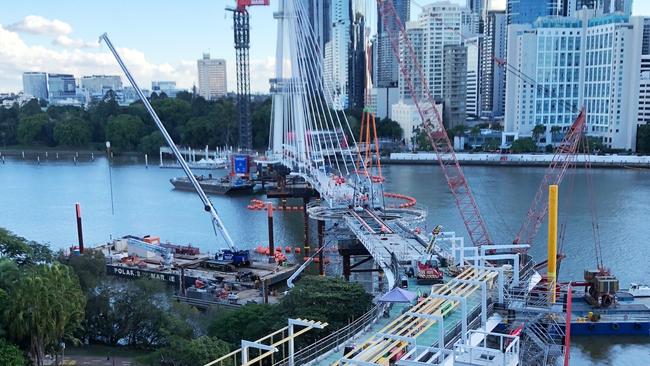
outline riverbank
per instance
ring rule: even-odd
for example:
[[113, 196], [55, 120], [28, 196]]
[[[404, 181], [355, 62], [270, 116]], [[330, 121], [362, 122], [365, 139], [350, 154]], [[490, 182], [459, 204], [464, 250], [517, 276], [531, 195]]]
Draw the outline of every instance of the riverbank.
[[[542, 167], [548, 166], [552, 161], [554, 155], [550, 154], [505, 154], [483, 153], [457, 153], [456, 156], [461, 165], [490, 166]], [[575, 159], [576, 167], [585, 167], [588, 162], [592, 167], [607, 168], [631, 168], [650, 169], [650, 156], [620, 155], [596, 155], [578, 154]], [[394, 164], [417, 165], [421, 164], [425, 165], [434, 163], [438, 161], [437, 157], [435, 153], [391, 153], [388, 159], [382, 159], [382, 164]], [[442, 159], [448, 160], [446, 156]]]

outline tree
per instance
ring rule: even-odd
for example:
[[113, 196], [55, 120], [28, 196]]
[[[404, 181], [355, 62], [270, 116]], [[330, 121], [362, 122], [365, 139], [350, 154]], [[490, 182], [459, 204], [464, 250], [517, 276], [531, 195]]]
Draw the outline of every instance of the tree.
[[467, 126], [463, 124], [458, 124], [447, 130], [448, 135], [451, 141], [452, 140], [453, 142], [453, 138], [456, 136], [460, 136], [464, 135], [466, 130], [467, 130]]
[[39, 113], [37, 114], [24, 115], [20, 117], [17, 129], [17, 140], [24, 145], [32, 145], [38, 142], [44, 142], [43, 136], [44, 128], [49, 119], [46, 113]]
[[269, 140], [270, 120], [272, 109], [272, 101], [270, 97], [261, 103], [255, 103], [251, 118], [253, 130], [253, 147], [261, 149], [268, 147]]
[[546, 132], [546, 126], [542, 124], [538, 124], [536, 125], [535, 125], [532, 131], [532, 135], [534, 140], [538, 142], [539, 141], [541, 136]]
[[120, 108], [114, 97], [114, 94], [109, 91], [102, 100], [92, 106], [88, 112], [90, 120], [90, 124], [92, 131], [92, 141], [104, 143], [106, 140], [106, 128], [110, 118], [116, 116], [120, 113]]
[[650, 154], [650, 125], [647, 124], [638, 126], [637, 131], [637, 152], [643, 154]]
[[377, 133], [378, 137], [383, 138], [388, 138], [394, 141], [397, 140], [401, 140], [403, 133], [401, 126], [395, 121], [388, 118], [383, 118], [385, 119], [380, 120], [377, 126]]
[[42, 263], [51, 263], [53, 259], [53, 256], [52, 252], [47, 245], [41, 244], [33, 241], [29, 241], [22, 237], [16, 235], [6, 229], [0, 228], [0, 256], [8, 259], [19, 265], [24, 265]]
[[413, 145], [416, 146], [419, 151], [432, 151], [433, 149], [428, 136], [425, 131], [420, 127], [422, 126], [417, 126], [414, 132], [414, 141]]
[[159, 153], [160, 146], [166, 146], [167, 144], [162, 135], [159, 131], [154, 131], [149, 134], [142, 137], [140, 141], [139, 150], [151, 156], [154, 156]]
[[562, 127], [560, 126], [552, 126], [550, 130], [551, 134], [552, 141], [555, 141], [557, 137], [558, 134], [562, 131]]
[[39, 102], [37, 98], [33, 98], [23, 105], [20, 109], [20, 114], [25, 117], [30, 116], [36, 115], [42, 113], [42, 110]]
[[26, 342], [29, 346], [30, 352], [37, 366], [43, 366], [45, 353], [56, 346], [65, 338], [71, 338], [73, 332], [79, 328], [82, 320], [85, 303], [85, 298], [79, 286], [78, 280], [71, 268], [57, 263], [50, 265], [43, 264], [25, 267], [24, 272], [19, 281], [11, 284], [10, 290], [11, 296], [4, 299], [5, 303], [0, 305], [3, 311], [2, 317], [5, 328], [10, 338], [19, 343]]
[[88, 124], [88, 122], [78, 117], [73, 117], [64, 120], [56, 124], [54, 128], [54, 138], [59, 145], [75, 147], [86, 146], [91, 142], [91, 130]]
[[144, 125], [141, 119], [135, 116], [123, 114], [110, 118], [106, 130], [106, 139], [111, 142], [113, 148], [118, 152], [125, 151], [134, 151], [142, 137]]
[[0, 365], [17, 366], [27, 366], [27, 361], [22, 352], [19, 348], [12, 344], [7, 343], [5, 340], [0, 338]]
[[236, 345], [242, 339], [258, 339], [282, 327], [286, 324], [286, 318], [280, 314], [279, 306], [264, 304], [248, 304], [236, 310], [222, 312], [212, 321], [208, 327], [208, 335], [222, 339], [231, 344]]
[[328, 278], [317, 276], [306, 276], [281, 300], [279, 306], [286, 315], [295, 318], [305, 318], [329, 323], [329, 330], [337, 329], [346, 325], [352, 320], [365, 314], [372, 307], [372, 296], [365, 291], [361, 285], [355, 283], [351, 283], [339, 278]]
[[[106, 259], [101, 250], [86, 249], [82, 255], [73, 255], [67, 258], [67, 263], [73, 270], [79, 279], [81, 289], [85, 292], [95, 289], [99, 283], [103, 280], [106, 274]], [[62, 261], [64, 258], [60, 258]]]
[[156, 354], [157, 361], [161, 364], [177, 366], [193, 366], [206, 364], [230, 352], [230, 347], [228, 343], [215, 337], [203, 336], [198, 338], [190, 340], [183, 339], [178, 337], [174, 338], [169, 346], [161, 348]]
[[470, 131], [470, 135], [472, 136], [472, 141], [473, 141], [472, 145], [477, 145], [477, 138], [481, 133], [481, 127], [480, 125], [476, 125], [472, 127]]
[[537, 150], [537, 147], [535, 143], [532, 138], [520, 138], [512, 142], [511, 149], [512, 153], [522, 153], [533, 152]]
[[183, 90], [176, 93], [176, 99], [182, 100], [188, 102], [188, 103], [192, 103], [192, 99], [193, 97], [192, 93], [188, 92]]

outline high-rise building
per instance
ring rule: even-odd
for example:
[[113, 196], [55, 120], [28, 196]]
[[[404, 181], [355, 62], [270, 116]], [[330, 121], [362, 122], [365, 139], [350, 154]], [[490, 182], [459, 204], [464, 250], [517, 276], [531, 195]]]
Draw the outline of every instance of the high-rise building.
[[551, 15], [560, 16], [565, 16], [569, 15], [569, 4], [570, 0], [507, 0], [506, 6], [507, 14], [507, 24], [529, 24], [534, 22], [538, 17]]
[[23, 81], [23, 90], [24, 94], [29, 95], [42, 100], [48, 100], [48, 95], [47, 74], [43, 72], [24, 72], [22, 77]]
[[641, 52], [640, 69], [639, 92], [638, 112], [637, 123], [638, 125], [642, 125], [650, 123], [650, 18], [643, 18], [643, 24], [642, 43]]
[[466, 95], [466, 112], [468, 116], [477, 117], [479, 116], [479, 86], [480, 64], [480, 53], [482, 37], [477, 37], [465, 39], [465, 43], [467, 50], [467, 59], [466, 63], [467, 67], [466, 72], [467, 76]]
[[480, 92], [480, 116], [490, 118], [503, 116], [505, 101], [505, 84], [506, 76], [504, 68], [499, 66], [498, 60], [505, 60], [506, 44], [506, 15], [504, 11], [488, 11], [485, 21], [484, 30], [484, 38], [481, 46], [480, 65], [480, 80], [479, 84]]
[[80, 80], [80, 84], [81, 88], [85, 89], [90, 95], [104, 95], [109, 90], [117, 91], [122, 89], [122, 83], [121, 79], [119, 75], [93, 75], [89, 76], [83, 76]]
[[631, 17], [632, 9], [632, 0], [570, 0], [570, 2], [575, 2], [575, 10], [580, 10], [584, 8], [596, 10], [597, 15], [601, 15], [619, 12]]
[[[418, 62], [422, 70], [423, 76], [431, 93], [434, 98], [443, 98], [444, 47], [448, 45], [460, 45], [463, 41], [458, 31], [461, 27], [461, 8], [457, 4], [447, 1], [440, 1], [422, 7], [422, 12], [416, 21], [407, 22], [406, 31], [410, 40]], [[418, 72], [414, 69], [406, 50], [401, 44], [402, 59], [410, 73], [416, 93], [422, 93], [418, 89], [420, 84]], [[402, 81], [404, 76], [400, 75], [399, 84], [401, 99], [411, 99], [410, 93]]]
[[348, 77], [349, 77], [348, 85], [349, 85], [348, 93], [349, 107], [356, 108], [363, 108], [365, 103], [364, 100], [365, 93], [366, 71], [365, 44], [365, 26], [364, 15], [359, 12], [355, 13], [351, 31], [351, 45]]
[[443, 49], [443, 58], [444, 62], [443, 67], [443, 121], [446, 128], [451, 128], [457, 125], [464, 124], [466, 119], [466, 103], [467, 81], [467, 46], [458, 44], [460, 45], [445, 45]]
[[517, 132], [521, 135], [531, 135], [534, 126], [540, 124], [546, 126], [547, 136], [556, 125], [565, 131], [573, 122], [579, 109], [584, 106], [587, 112], [587, 134], [599, 138], [606, 146], [616, 149], [635, 150], [639, 95], [639, 88], [629, 85], [640, 85], [641, 55], [643, 31], [643, 19], [618, 13], [595, 17], [593, 9], [576, 11], [576, 17], [542, 17], [532, 26], [511, 27], [509, 31], [508, 60], [518, 69], [533, 79], [535, 85], [518, 78], [508, 78], [508, 93], [505, 126], [505, 132]]
[[331, 90], [333, 90], [332, 107], [338, 110], [345, 109], [349, 106], [348, 95], [348, 89], [349, 56], [351, 41], [350, 33], [351, 29], [351, 5], [349, 0], [332, 0], [331, 12], [332, 24], [330, 47], [331, 47]]
[[[381, 16], [378, 16], [377, 25], [376, 54], [375, 62], [372, 64], [376, 69], [374, 82], [376, 86], [381, 88], [388, 87], [397, 87], [399, 70], [398, 65], [390, 39], [388, 31], [395, 35], [399, 30], [397, 19], [390, 18], [387, 25], [385, 25]], [[410, 17], [410, 0], [393, 0], [393, 4], [397, 16], [402, 25], [409, 21]]]
[[324, 57], [325, 44], [330, 41], [331, 29], [331, 0], [308, 0], [307, 7], [309, 22], [313, 30], [317, 44], [321, 53], [321, 57]]
[[208, 100], [214, 100], [225, 96], [227, 92], [227, 85], [226, 62], [224, 59], [211, 59], [209, 53], [204, 53], [202, 59], [197, 60], [198, 75], [199, 91], [199, 95]]
[[67, 99], [74, 99], [76, 96], [76, 82], [73, 74], [48, 74], [48, 99], [51, 103], [55, 103]]

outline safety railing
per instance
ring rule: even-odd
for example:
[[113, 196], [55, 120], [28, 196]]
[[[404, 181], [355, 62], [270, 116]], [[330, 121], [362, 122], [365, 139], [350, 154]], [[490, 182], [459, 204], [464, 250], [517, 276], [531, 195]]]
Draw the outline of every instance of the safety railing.
[[[337, 350], [361, 333], [371, 324], [376, 321], [379, 317], [383, 315], [386, 306], [383, 304], [375, 306], [363, 315], [344, 327], [337, 330], [307, 346], [302, 348], [295, 353], [294, 360], [294, 364], [299, 365], [304, 365], [321, 357], [333, 350]], [[287, 357], [273, 363], [273, 366], [287, 366], [289, 363], [289, 358]]]

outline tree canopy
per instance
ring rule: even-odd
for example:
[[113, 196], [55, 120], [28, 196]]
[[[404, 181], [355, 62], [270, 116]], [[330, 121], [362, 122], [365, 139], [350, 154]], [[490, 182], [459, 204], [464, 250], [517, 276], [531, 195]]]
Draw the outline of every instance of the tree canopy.
[[511, 149], [512, 153], [522, 153], [533, 152], [537, 151], [537, 147], [535, 143], [532, 138], [520, 138], [512, 142]]

